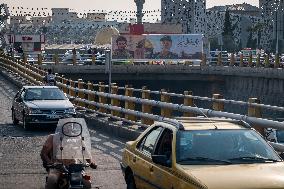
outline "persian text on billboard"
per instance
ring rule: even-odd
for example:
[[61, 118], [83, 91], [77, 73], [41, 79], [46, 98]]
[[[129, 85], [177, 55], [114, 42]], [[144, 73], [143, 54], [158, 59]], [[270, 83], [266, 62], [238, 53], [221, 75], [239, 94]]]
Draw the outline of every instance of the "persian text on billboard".
[[203, 35], [199, 34], [182, 34], [180, 35], [121, 35], [112, 37], [112, 59], [114, 60], [118, 59], [123, 60], [128, 59], [159, 60], [169, 59], [172, 60], [180, 59], [184, 60], [197, 59], [201, 59], [203, 50]]

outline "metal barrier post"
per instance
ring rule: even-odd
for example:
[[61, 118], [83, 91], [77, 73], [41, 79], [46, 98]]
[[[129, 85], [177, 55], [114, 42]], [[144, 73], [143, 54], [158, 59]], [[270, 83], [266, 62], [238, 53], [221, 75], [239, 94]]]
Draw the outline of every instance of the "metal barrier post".
[[232, 53], [230, 58], [230, 62], [229, 66], [234, 66], [235, 64], [235, 57], [234, 53]]
[[[172, 111], [171, 109], [165, 108], [161, 108], [161, 116], [163, 116], [169, 118], [171, 117]], [[162, 94], [164, 92], [168, 92], [164, 89], [161, 89], [161, 93], [162, 91], [161, 96], [161, 101], [164, 102], [170, 103], [170, 96], [166, 94]]]
[[[224, 111], [224, 102], [213, 102], [213, 107], [212, 105], [213, 110], [220, 111]], [[223, 99], [223, 96], [220, 94], [213, 94], [213, 98], [216, 99]]]
[[[248, 108], [248, 116], [260, 118], [262, 117], [261, 108], [259, 107], [254, 107], [249, 105]], [[264, 130], [263, 128], [256, 125], [252, 125], [258, 132], [264, 136]], [[248, 102], [251, 103], [260, 103], [260, 100], [256, 98], [249, 98]]]
[[57, 65], [59, 64], [58, 55], [57, 53], [53, 55], [53, 60], [56, 66]]
[[243, 59], [243, 54], [241, 52], [240, 56], [240, 60], [239, 67], [243, 67], [243, 62], [244, 64]]
[[274, 68], [279, 68], [280, 64], [280, 58], [278, 53], [276, 53], [275, 56], [275, 61]]
[[222, 66], [222, 56], [221, 51], [218, 55], [217, 64], [217, 66]]
[[95, 54], [92, 54], [92, 65], [96, 65], [96, 58]]
[[73, 54], [72, 57], [72, 61], [73, 65], [74, 65], [78, 64], [76, 62], [76, 54]]
[[[143, 87], [142, 88], [142, 99], [150, 99], [148, 100], [152, 99], [150, 97], [150, 90], [147, 90], [147, 87], [145, 86]], [[152, 107], [153, 106], [149, 105], [142, 104], [142, 112], [145, 113], [152, 114]], [[153, 120], [144, 118], [141, 118], [141, 123], [144, 124], [151, 125], [155, 122]]]
[[[69, 89], [69, 95], [73, 97], [76, 97], [76, 93], [74, 89]], [[70, 79], [69, 78], [70, 87], [75, 88], [75, 82]]]
[[[66, 78], [65, 79], [63, 75], [62, 77], [62, 84], [67, 85], [67, 81], [68, 81]], [[68, 92], [68, 88], [65, 86], [61, 87], [63, 88], [63, 91], [66, 95]]]
[[27, 61], [27, 57], [26, 53], [23, 53], [23, 61], [26, 65]]
[[253, 63], [252, 62], [252, 53], [249, 53], [248, 66], [251, 67], [252, 67]]
[[[104, 82], [99, 82], [99, 92], [101, 92], [105, 93], [105, 89]], [[99, 96], [99, 103], [106, 104], [107, 104], [107, 98], [105, 97]], [[99, 110], [99, 111], [103, 113], [107, 113], [107, 110], [104, 108], [100, 107]]]
[[[88, 94], [88, 101], [93, 101], [94, 103], [95, 99], [95, 95], [93, 94]], [[90, 82], [88, 82], [87, 87], [88, 85], [88, 90], [93, 91], [94, 91], [94, 85]], [[97, 107], [91, 104], [89, 104], [88, 107], [90, 109], [95, 110], [96, 108]]]
[[[84, 83], [82, 79], [78, 79], [78, 89], [84, 89]], [[78, 97], [82, 99], [85, 99], [85, 93], [80, 91], [78, 91]], [[86, 107], [86, 104], [83, 102], [79, 102], [78, 105], [84, 107]]]
[[[120, 105], [120, 101], [117, 99], [111, 99], [111, 105], [114, 106], [119, 107]], [[117, 94], [118, 92], [118, 86], [116, 86], [112, 85], [111, 88], [111, 94]], [[116, 116], [120, 116], [120, 112], [111, 110], [111, 115]]]
[[[135, 103], [133, 102], [125, 101], [125, 109], [135, 110]], [[127, 86], [126, 84], [125, 89], [126, 87], [125, 92], [125, 96], [133, 97], [133, 88], [129, 88], [128, 84]], [[136, 121], [136, 117], [133, 115], [125, 114], [125, 118], [132, 121]]]
[[256, 67], [260, 67], [260, 54], [258, 52], [256, 60]]
[[42, 60], [43, 58], [41, 53], [39, 54], [38, 55], [38, 62], [37, 60], [38, 65], [42, 65]]
[[[186, 96], [184, 98], [184, 104], [185, 106], [189, 106], [194, 107], [194, 99], [190, 97], [186, 97]], [[195, 114], [188, 112], [184, 112], [183, 115], [185, 117], [194, 117], [195, 115]], [[184, 95], [194, 95], [193, 94], [193, 92], [191, 91], [184, 91]]]
[[264, 57], [265, 55], [265, 68], [269, 68], [270, 67], [269, 54], [265, 54]]
[[206, 58], [206, 54], [204, 53], [202, 53], [202, 58], [200, 64], [200, 66], [206, 66], [206, 63], [207, 59]]

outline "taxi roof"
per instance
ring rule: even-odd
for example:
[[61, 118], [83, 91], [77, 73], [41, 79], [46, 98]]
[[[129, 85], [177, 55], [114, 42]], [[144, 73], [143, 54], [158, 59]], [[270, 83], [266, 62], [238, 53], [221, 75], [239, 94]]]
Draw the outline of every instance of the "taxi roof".
[[195, 117], [176, 117], [178, 118], [174, 118], [178, 121], [183, 125], [183, 129], [186, 130], [200, 130], [219, 129], [244, 129], [249, 128], [249, 125], [247, 123], [236, 120], [220, 118], [213, 118]]
[[23, 88], [27, 89], [40, 88], [59, 88], [56, 86], [23, 86]]

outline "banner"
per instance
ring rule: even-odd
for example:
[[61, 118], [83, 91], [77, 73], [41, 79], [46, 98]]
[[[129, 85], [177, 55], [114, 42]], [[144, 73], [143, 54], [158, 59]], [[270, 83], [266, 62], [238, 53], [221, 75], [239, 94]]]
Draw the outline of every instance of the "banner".
[[141, 60], [182, 60], [201, 59], [203, 51], [203, 42], [204, 38], [202, 34], [181, 34], [161, 35], [151, 34], [149, 35], [126, 35], [112, 36], [112, 60], [126, 60], [130, 59]]

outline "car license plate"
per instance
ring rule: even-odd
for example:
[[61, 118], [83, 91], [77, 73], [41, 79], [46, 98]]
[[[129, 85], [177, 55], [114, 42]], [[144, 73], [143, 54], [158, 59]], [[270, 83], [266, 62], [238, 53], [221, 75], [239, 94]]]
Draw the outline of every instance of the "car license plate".
[[56, 119], [60, 118], [60, 115], [47, 115], [47, 118], [52, 119]]

